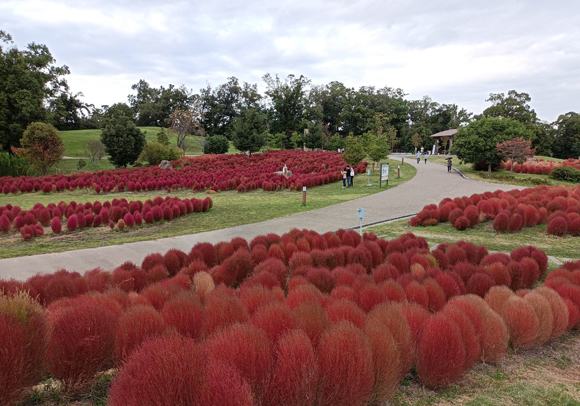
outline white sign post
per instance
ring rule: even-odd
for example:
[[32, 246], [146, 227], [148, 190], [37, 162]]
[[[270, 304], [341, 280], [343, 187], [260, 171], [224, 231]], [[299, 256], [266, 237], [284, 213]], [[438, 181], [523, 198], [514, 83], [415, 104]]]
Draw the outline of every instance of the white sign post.
[[365, 217], [365, 209], [363, 208], [358, 208], [357, 211], [357, 216], [360, 220], [360, 234], [361, 238], [363, 234], [362, 231], [362, 222]]
[[381, 166], [380, 183], [380, 189], [382, 186], [382, 182], [385, 180], [388, 186], [389, 172], [389, 163], [383, 164], [381, 162]]

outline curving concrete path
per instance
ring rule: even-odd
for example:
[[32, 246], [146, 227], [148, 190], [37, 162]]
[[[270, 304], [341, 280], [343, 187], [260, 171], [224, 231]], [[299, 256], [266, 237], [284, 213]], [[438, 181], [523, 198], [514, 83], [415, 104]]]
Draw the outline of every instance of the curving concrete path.
[[[254, 236], [270, 233], [282, 234], [294, 228], [315, 230], [320, 233], [358, 227], [360, 222], [356, 215], [357, 208], [362, 207], [367, 211], [362, 226], [416, 214], [427, 204], [436, 204], [445, 197], [456, 197], [497, 190], [511, 190], [519, 187], [511, 185], [503, 185], [465, 179], [456, 171], [448, 172], [445, 166], [429, 162], [417, 164], [415, 159], [405, 159], [406, 163], [416, 166], [417, 174], [413, 179], [397, 187], [365, 197], [320, 209], [275, 219], [230, 228], [155, 240], [57, 253], [12, 258], [0, 260], [0, 278], [23, 280], [37, 273], [50, 273], [62, 268], [72, 271], [82, 272], [99, 267], [103, 269], [112, 269], [126, 261], [131, 261], [139, 265], [145, 256], [154, 252], [164, 253], [173, 247], [187, 252], [198, 242], [206, 242], [215, 243], [241, 237], [251, 240]], [[354, 187], [364, 187], [363, 175]], [[391, 167], [391, 177], [395, 173]], [[336, 183], [336, 187], [341, 187], [341, 183]]]

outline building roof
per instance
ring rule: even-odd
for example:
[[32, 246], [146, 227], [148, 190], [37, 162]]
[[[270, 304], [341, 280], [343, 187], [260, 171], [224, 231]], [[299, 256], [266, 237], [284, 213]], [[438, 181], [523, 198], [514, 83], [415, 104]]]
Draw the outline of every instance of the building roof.
[[458, 132], [458, 130], [456, 129], [449, 129], [451, 130], [447, 130], [436, 133], [431, 135], [430, 137], [447, 137], [452, 136]]

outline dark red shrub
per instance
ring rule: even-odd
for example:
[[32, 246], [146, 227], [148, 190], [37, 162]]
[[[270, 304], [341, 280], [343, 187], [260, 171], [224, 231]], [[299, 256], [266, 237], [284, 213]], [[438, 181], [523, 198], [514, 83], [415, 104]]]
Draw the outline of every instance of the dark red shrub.
[[[204, 350], [195, 341], [172, 334], [172, 335], [153, 338], [146, 342], [132, 354], [119, 370], [109, 392], [108, 404], [112, 406], [141, 406], [145, 404], [169, 404], [179, 406], [208, 404], [202, 403], [205, 371], [208, 361]], [[241, 396], [231, 392], [230, 396]], [[239, 403], [245, 406], [249, 403]], [[230, 383], [226, 380], [225, 385]]]
[[2, 347], [0, 354], [0, 402], [7, 405], [17, 401], [27, 387], [38, 383], [42, 374], [47, 348], [47, 342], [49, 331], [49, 321], [39, 304], [26, 293], [20, 292], [11, 297], [0, 294], [0, 340]]
[[386, 258], [386, 263], [391, 265], [398, 269], [400, 274], [409, 272], [409, 268], [410, 266], [409, 262], [407, 258], [403, 253], [399, 252], [394, 252], [389, 254]]
[[247, 381], [251, 388], [254, 400], [260, 404], [265, 394], [272, 367], [271, 348], [272, 345], [264, 331], [260, 329], [247, 324], [235, 324], [225, 329], [217, 332], [207, 339], [206, 345], [209, 354], [213, 359], [224, 362], [233, 364], [240, 373], [241, 377]]
[[135, 224], [135, 220], [132, 214], [130, 213], [126, 213], [123, 217], [124, 222], [127, 227], [133, 227]]
[[457, 218], [454, 223], [453, 222], [455, 228], [460, 231], [463, 231], [470, 227], [470, 223], [469, 219], [465, 216], [461, 216]]
[[52, 233], [59, 234], [62, 230], [62, 226], [61, 221], [59, 217], [55, 217], [52, 219], [51, 226], [51, 230], [54, 232]]
[[417, 372], [422, 383], [427, 387], [436, 388], [448, 387], [462, 376], [464, 369], [466, 354], [462, 337], [459, 329], [455, 323], [442, 313], [440, 313], [427, 320], [424, 324], [419, 345], [417, 359]]
[[523, 219], [521, 215], [517, 213], [513, 213], [515, 214], [512, 214], [509, 220], [508, 230], [510, 233], [514, 233], [520, 230], [524, 225]]
[[296, 328], [297, 324], [295, 315], [285, 304], [277, 302], [273, 302], [258, 309], [251, 318], [250, 323], [255, 326], [263, 330], [268, 336], [272, 343], [276, 343], [281, 336], [288, 331]]
[[322, 293], [326, 293], [330, 294], [335, 284], [335, 280], [333, 276], [329, 270], [325, 268], [311, 268], [306, 275], [307, 280], [319, 289]]
[[320, 372], [320, 385], [317, 400], [318, 404], [353, 406], [361, 406], [366, 405], [371, 396], [374, 380], [372, 355], [369, 344], [362, 332], [349, 323], [339, 323], [322, 335], [318, 349], [318, 356]]
[[311, 341], [314, 347], [317, 347], [321, 336], [324, 331], [330, 327], [331, 323], [321, 305], [317, 302], [305, 302], [293, 309], [296, 318], [298, 329], [304, 331]]
[[281, 336], [277, 343], [274, 357], [275, 363], [272, 369], [272, 378], [268, 385], [263, 404], [270, 406], [312, 406], [316, 395], [319, 376], [318, 363], [314, 349], [308, 336], [300, 329], [288, 332]]
[[342, 299], [332, 303], [326, 308], [326, 312], [330, 321], [335, 324], [339, 323], [342, 321], [348, 321], [358, 328], [364, 327], [365, 319], [365, 314], [357, 304], [348, 300]]
[[148, 254], [144, 259], [141, 265], [142, 269], [146, 271], [150, 270], [151, 269], [156, 265], [161, 264], [163, 264], [163, 256], [159, 253], [151, 253], [153, 254]]
[[[437, 312], [441, 310], [445, 304], [447, 299], [446, 294], [444, 290], [434, 278], [428, 278], [423, 281], [423, 286], [424, 286], [429, 299], [429, 310], [433, 312]], [[441, 274], [442, 277], [445, 274]]]
[[199, 250], [203, 256], [204, 261], [209, 268], [213, 268], [212, 267], [218, 264], [218, 256], [217, 252], [215, 248], [212, 244], [208, 243], [198, 243], [192, 248]]
[[568, 230], [568, 224], [565, 218], [561, 217], [556, 217], [549, 221], [547, 228], [547, 233], [550, 234], [558, 236], [563, 236]]
[[219, 330], [227, 327], [235, 323], [241, 323], [245, 322], [249, 319], [248, 314], [239, 299], [231, 294], [223, 287], [219, 287], [208, 294], [206, 298], [204, 320], [204, 327], [205, 335], [208, 336]]
[[464, 214], [463, 210], [460, 208], [456, 208], [450, 212], [448, 219], [451, 224], [454, 225], [456, 221], [460, 216], [461, 218]]
[[475, 294], [483, 298], [490, 288], [495, 285], [495, 280], [488, 273], [484, 272], [476, 272], [470, 277], [466, 286], [468, 294], [469, 293]]
[[468, 317], [460, 310], [454, 307], [450, 306], [445, 308], [443, 314], [453, 321], [460, 331], [466, 354], [465, 362], [463, 366], [464, 372], [468, 372], [480, 359], [482, 350], [473, 325]]
[[185, 337], [189, 337], [197, 340], [202, 337], [203, 329], [203, 309], [200, 298], [196, 293], [188, 292], [184, 292], [175, 296], [166, 302], [161, 311], [161, 313], [166, 325], [175, 327], [179, 334]]
[[170, 275], [170, 276], [174, 276], [185, 264], [183, 264], [178, 254], [176, 249], [170, 249], [163, 257], [163, 264], [167, 269]]
[[405, 317], [409, 325], [410, 330], [413, 344], [413, 347], [416, 349], [418, 345], [420, 337], [424, 322], [429, 318], [429, 312], [419, 305], [415, 303], [409, 303], [405, 302], [398, 305], [398, 307], [401, 312]]
[[116, 330], [115, 351], [116, 360], [120, 363], [130, 356], [133, 351], [142, 343], [149, 338], [156, 336], [161, 335], [165, 329], [165, 324], [161, 315], [152, 306], [135, 306], [126, 310], [124, 314], [119, 319]]
[[[90, 296], [81, 296], [73, 301], [68, 308], [57, 313], [52, 319], [52, 327], [46, 361], [51, 376], [62, 381], [64, 392], [75, 391], [90, 385], [97, 379], [96, 373], [102, 371], [104, 367], [110, 366], [114, 356], [116, 323], [121, 307], [111, 299], [96, 300]], [[112, 306], [116, 306], [116, 312], [107, 306], [103, 306], [102, 300], [112, 301]]]
[[72, 214], [67, 220], [67, 228], [70, 232], [75, 231], [78, 225], [78, 222], [77, 215]]
[[372, 310], [375, 306], [381, 303], [386, 302], [390, 299], [387, 298], [386, 292], [378, 286], [374, 284], [366, 283], [363, 287], [357, 290], [357, 302], [363, 311], [367, 313]]

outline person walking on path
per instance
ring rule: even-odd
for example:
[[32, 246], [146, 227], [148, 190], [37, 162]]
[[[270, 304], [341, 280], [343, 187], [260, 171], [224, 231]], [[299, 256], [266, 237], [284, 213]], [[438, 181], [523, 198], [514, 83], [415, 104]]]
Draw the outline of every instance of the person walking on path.
[[419, 150], [416, 155], [418, 165], [420, 162], [421, 157], [421, 153]]
[[452, 162], [452, 158], [447, 158], [447, 164], [448, 172], [451, 172]]
[[428, 156], [428, 152], [425, 152], [424, 155], [425, 165], [427, 162]]
[[341, 172], [341, 173], [343, 184], [342, 188], [346, 188], [347, 174], [347, 168], [344, 168]]

